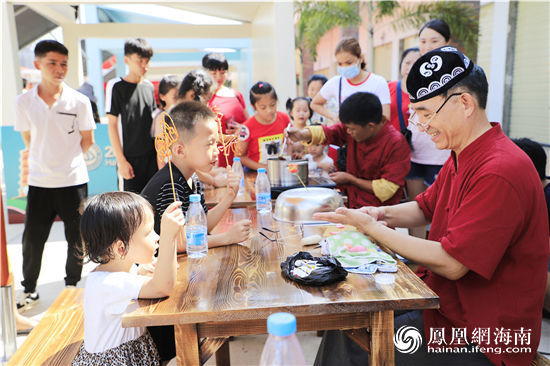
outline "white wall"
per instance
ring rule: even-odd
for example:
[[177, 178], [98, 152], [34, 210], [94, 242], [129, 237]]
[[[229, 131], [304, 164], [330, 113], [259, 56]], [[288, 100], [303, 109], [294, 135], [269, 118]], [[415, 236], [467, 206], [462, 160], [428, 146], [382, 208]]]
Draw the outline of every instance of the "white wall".
[[275, 88], [279, 97], [279, 110], [284, 111], [284, 103], [288, 97], [296, 97], [296, 78], [294, 24], [294, 4], [290, 2], [263, 3], [259, 8], [252, 25], [251, 35], [252, 61], [252, 83], [262, 80], [271, 83]]
[[550, 144], [550, 51], [549, 47], [550, 41], [550, 4], [546, 2], [519, 1], [518, 8], [515, 45], [514, 50], [514, 65], [512, 79], [512, 91], [510, 137], [529, 137], [541, 143]]
[[509, 33], [509, 2], [495, 2], [493, 6], [492, 27], [492, 34], [488, 43], [482, 47], [478, 47], [478, 55], [484, 53], [483, 48], [490, 48], [491, 52], [490, 59], [490, 64], [487, 76], [489, 84], [489, 88], [487, 110], [488, 120], [502, 123], [503, 119], [504, 105], [504, 95], [508, 80], [506, 80], [507, 45]]

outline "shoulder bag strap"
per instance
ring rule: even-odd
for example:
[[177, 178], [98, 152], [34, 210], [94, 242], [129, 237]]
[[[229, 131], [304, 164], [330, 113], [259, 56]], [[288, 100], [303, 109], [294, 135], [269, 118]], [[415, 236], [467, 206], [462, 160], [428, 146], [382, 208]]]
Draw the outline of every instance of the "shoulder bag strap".
[[397, 98], [397, 108], [400, 126], [400, 130], [404, 135], [406, 128], [402, 111], [402, 95], [401, 84], [401, 80], [399, 80], [397, 84], [397, 88], [396, 92]]
[[343, 78], [341, 75], [339, 82], [339, 87], [338, 98], [339, 106], [340, 106], [342, 102], [341, 99], [342, 81], [342, 77]]

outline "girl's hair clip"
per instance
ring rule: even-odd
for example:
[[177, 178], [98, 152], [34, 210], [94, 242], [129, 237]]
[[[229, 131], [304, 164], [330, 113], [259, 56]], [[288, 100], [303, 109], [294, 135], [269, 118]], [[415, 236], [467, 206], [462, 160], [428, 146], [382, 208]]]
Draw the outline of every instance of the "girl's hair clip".
[[263, 83], [260, 83], [258, 84], [259, 88], [263, 88]]

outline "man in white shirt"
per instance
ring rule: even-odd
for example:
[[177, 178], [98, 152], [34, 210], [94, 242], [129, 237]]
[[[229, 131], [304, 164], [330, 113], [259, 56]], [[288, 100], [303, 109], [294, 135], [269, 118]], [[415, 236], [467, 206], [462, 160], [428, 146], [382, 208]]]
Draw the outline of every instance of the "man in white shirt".
[[23, 140], [29, 152], [29, 166], [27, 203], [23, 239], [23, 281], [24, 293], [17, 300], [17, 308], [22, 309], [28, 307], [40, 298], [35, 289], [40, 270], [44, 246], [56, 215], [63, 219], [68, 245], [65, 282], [66, 286], [75, 286], [81, 277], [82, 260], [78, 249], [81, 243], [79, 226], [80, 222], [79, 205], [87, 196], [88, 174], [83, 154], [94, 144], [93, 132], [95, 125], [90, 104], [88, 98], [63, 83], [68, 67], [68, 50], [63, 44], [52, 40], [46, 40], [38, 43], [35, 48], [35, 67], [41, 71], [41, 82], [26, 93], [16, 97], [16, 113], [15, 130], [21, 132]]

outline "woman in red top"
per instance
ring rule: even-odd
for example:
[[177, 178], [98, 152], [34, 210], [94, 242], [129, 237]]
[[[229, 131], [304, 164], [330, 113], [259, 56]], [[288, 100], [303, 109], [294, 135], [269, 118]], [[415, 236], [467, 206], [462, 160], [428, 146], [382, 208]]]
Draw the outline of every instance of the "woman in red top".
[[[409, 110], [410, 99], [406, 87], [406, 80], [411, 67], [420, 56], [420, 50], [416, 47], [412, 47], [405, 50], [402, 55], [400, 63], [401, 83], [400, 82], [401, 94], [401, 110], [403, 117], [403, 124], [404, 122], [403, 130], [405, 130], [408, 123], [408, 119], [410, 115]], [[398, 110], [397, 93], [397, 86], [400, 80], [388, 82], [390, 93], [391, 102], [390, 109], [390, 122], [397, 130], [403, 132], [400, 125]]]
[[[214, 110], [223, 114], [222, 121], [222, 129], [224, 134], [233, 134], [239, 130], [240, 124], [245, 122], [248, 118], [245, 102], [241, 93], [224, 85], [227, 79], [228, 63], [224, 55], [219, 53], [209, 53], [204, 56], [202, 60], [202, 65], [212, 77], [217, 86], [215, 91], [208, 104]], [[225, 159], [219, 159], [219, 167], [225, 167], [226, 163]], [[233, 158], [233, 152], [230, 152], [228, 158], [229, 164], [232, 164]]]

